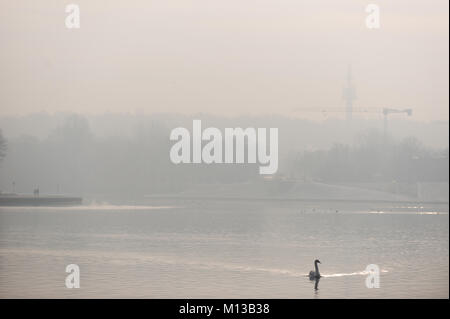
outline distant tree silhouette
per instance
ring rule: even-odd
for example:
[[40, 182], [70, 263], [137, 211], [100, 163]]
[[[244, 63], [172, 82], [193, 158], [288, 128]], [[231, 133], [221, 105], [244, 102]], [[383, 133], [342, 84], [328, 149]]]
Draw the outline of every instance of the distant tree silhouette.
[[6, 156], [6, 152], [7, 146], [6, 140], [3, 136], [1, 128], [0, 130], [0, 162]]
[[305, 151], [296, 158], [293, 170], [302, 178], [322, 181], [337, 182], [402, 182], [413, 183], [421, 181], [426, 182], [448, 181], [448, 150], [433, 150], [426, 147], [413, 137], [407, 137], [400, 141], [391, 141], [384, 143], [382, 134], [371, 131], [369, 135], [362, 135], [359, 142], [355, 145], [334, 144], [330, 149], [323, 150]]

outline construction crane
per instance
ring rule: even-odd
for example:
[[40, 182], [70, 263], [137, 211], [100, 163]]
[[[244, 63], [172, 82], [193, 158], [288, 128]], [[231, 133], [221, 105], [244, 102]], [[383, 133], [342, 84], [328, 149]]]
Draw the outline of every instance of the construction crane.
[[388, 117], [390, 114], [401, 113], [405, 113], [409, 116], [413, 115], [412, 114], [412, 109], [408, 108], [404, 109], [382, 108], [353, 108], [353, 102], [356, 98], [356, 92], [355, 88], [353, 84], [352, 74], [352, 70], [351, 65], [348, 65], [347, 80], [346, 86], [343, 91], [343, 97], [345, 101], [345, 108], [338, 107], [322, 108], [315, 108], [311, 107], [297, 108], [293, 111], [314, 112], [320, 112], [324, 114], [334, 112], [346, 112], [346, 119], [349, 123], [352, 119], [352, 113], [382, 113], [384, 117], [384, 124], [383, 133], [385, 142], [387, 138], [388, 122]]
[[[388, 115], [393, 114], [405, 113], [408, 117], [412, 115], [412, 109], [410, 108], [401, 109], [387, 108], [379, 108], [373, 107], [375, 108], [352, 108], [352, 113], [378, 113], [378, 114], [382, 113], [384, 117], [383, 134], [386, 141], [387, 136], [388, 124]], [[348, 106], [344, 108], [340, 107], [319, 108], [307, 107], [294, 108], [294, 112], [319, 112], [324, 114], [331, 113], [339, 113], [346, 112], [348, 120]]]

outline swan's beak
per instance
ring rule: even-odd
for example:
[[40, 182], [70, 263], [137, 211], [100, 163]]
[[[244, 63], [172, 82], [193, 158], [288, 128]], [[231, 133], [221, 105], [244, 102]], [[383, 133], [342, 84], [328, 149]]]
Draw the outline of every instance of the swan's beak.
[[321, 263], [318, 259], [318, 263], [320, 263], [321, 265]]

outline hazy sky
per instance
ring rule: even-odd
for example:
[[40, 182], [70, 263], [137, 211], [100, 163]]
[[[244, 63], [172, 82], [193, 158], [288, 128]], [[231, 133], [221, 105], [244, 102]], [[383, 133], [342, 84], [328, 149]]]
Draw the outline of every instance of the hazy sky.
[[[342, 93], [348, 64], [352, 63], [357, 94], [356, 107], [412, 107], [415, 120], [449, 119], [448, 72], [448, 0], [403, 0], [363, 1], [351, 0], [156, 0], [150, 1], [74, 0], [81, 8], [81, 29], [65, 29], [65, 5], [71, 3], [58, 0], [0, 0], [0, 115], [65, 111], [98, 113], [103, 112], [203, 112], [228, 115], [270, 113], [291, 114], [294, 107], [343, 107]], [[381, 5], [381, 29], [367, 29], [365, 6], [371, 2]]]

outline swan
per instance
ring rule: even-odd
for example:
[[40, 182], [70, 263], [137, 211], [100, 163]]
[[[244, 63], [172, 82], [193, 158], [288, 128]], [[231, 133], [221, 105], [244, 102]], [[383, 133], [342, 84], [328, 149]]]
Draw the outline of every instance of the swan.
[[318, 264], [321, 263], [317, 258], [314, 262], [315, 270], [316, 271], [312, 271], [312, 269], [309, 274], [309, 279], [312, 280], [319, 279], [321, 276], [319, 271]]

